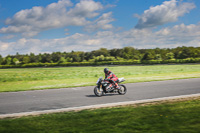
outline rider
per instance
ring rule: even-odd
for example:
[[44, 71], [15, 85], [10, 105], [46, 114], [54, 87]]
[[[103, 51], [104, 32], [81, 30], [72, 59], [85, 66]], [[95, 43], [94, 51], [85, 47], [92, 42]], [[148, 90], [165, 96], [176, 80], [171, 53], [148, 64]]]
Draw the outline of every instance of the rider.
[[108, 68], [105, 68], [104, 70], [105, 76], [105, 80], [107, 80], [111, 83], [114, 83], [115, 87], [115, 88], [120, 89], [120, 87], [118, 85], [117, 80], [118, 82], [118, 77], [113, 73], [111, 71], [110, 72]]

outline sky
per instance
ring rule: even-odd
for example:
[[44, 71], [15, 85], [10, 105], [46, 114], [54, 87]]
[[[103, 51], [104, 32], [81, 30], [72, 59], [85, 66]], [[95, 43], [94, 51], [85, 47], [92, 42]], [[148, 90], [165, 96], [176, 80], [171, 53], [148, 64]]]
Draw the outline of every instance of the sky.
[[37, 54], [42, 53], [62, 52], [81, 51], [92, 51], [101, 48], [113, 49], [116, 48], [121, 48], [129, 46], [139, 49], [160, 48], [174, 48], [180, 46], [187, 46], [200, 47], [200, 0], [0, 0], [0, 55], [5, 56], [10, 55], [14, 55], [18, 52], [20, 54], [28, 54], [33, 53]]

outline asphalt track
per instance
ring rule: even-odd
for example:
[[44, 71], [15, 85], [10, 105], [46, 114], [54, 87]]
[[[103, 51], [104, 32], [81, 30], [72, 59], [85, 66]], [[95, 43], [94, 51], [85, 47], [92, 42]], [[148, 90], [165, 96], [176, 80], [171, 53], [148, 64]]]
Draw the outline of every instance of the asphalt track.
[[200, 94], [200, 78], [195, 78], [191, 79], [172, 80], [164, 81], [145, 82], [141, 83], [131, 83], [125, 84], [128, 90], [126, 95], [110, 94], [100, 97], [96, 97], [93, 92], [94, 86], [85, 87], [69, 88], [56, 89], [42, 90], [31, 91], [11, 92], [0, 93], [0, 116], [12, 114], [22, 113], [29, 112], [37, 112], [42, 111], [44, 112], [50, 110], [56, 110], [69, 109], [83, 107], [88, 107], [96, 105], [109, 105], [117, 103], [120, 104], [132, 102], [140, 100], [159, 99], [159, 98], [176, 96], [185, 95], [196, 94]]

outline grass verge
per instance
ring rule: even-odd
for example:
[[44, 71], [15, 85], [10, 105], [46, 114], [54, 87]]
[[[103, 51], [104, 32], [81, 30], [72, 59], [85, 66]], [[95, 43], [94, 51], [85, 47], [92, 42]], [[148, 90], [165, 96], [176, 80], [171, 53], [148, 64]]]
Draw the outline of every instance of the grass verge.
[[[94, 85], [99, 77], [104, 77], [103, 71], [104, 67], [61, 67], [59, 68], [35, 68], [13, 69], [0, 69], [0, 92], [20, 91], [33, 90], [37, 90], [55, 88], [73, 87]], [[139, 66], [116, 66], [108, 67], [111, 71], [115, 73], [119, 77], [124, 77], [127, 81], [124, 83], [144, 82], [148, 81], [169, 80], [175, 79], [194, 78], [200, 78], [200, 64], [195, 65], [161, 65]]]
[[85, 110], [77, 112], [71, 112], [51, 114], [44, 115], [32, 117], [25, 117], [13, 119], [0, 119], [0, 132], [35, 132], [66, 132], [70, 133], [79, 132], [97, 132], [101, 133], [108, 132], [140, 132], [200, 132], [200, 96], [194, 100], [180, 101], [160, 103], [149, 105], [139, 105], [120, 107], [99, 109], [93, 110]]

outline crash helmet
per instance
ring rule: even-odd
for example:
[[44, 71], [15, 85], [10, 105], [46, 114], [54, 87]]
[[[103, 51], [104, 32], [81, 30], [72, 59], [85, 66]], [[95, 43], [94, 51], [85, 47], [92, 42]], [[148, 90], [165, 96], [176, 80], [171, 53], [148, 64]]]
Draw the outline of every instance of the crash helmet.
[[106, 75], [109, 71], [109, 69], [107, 68], [106, 69], [105, 67], [104, 72]]

